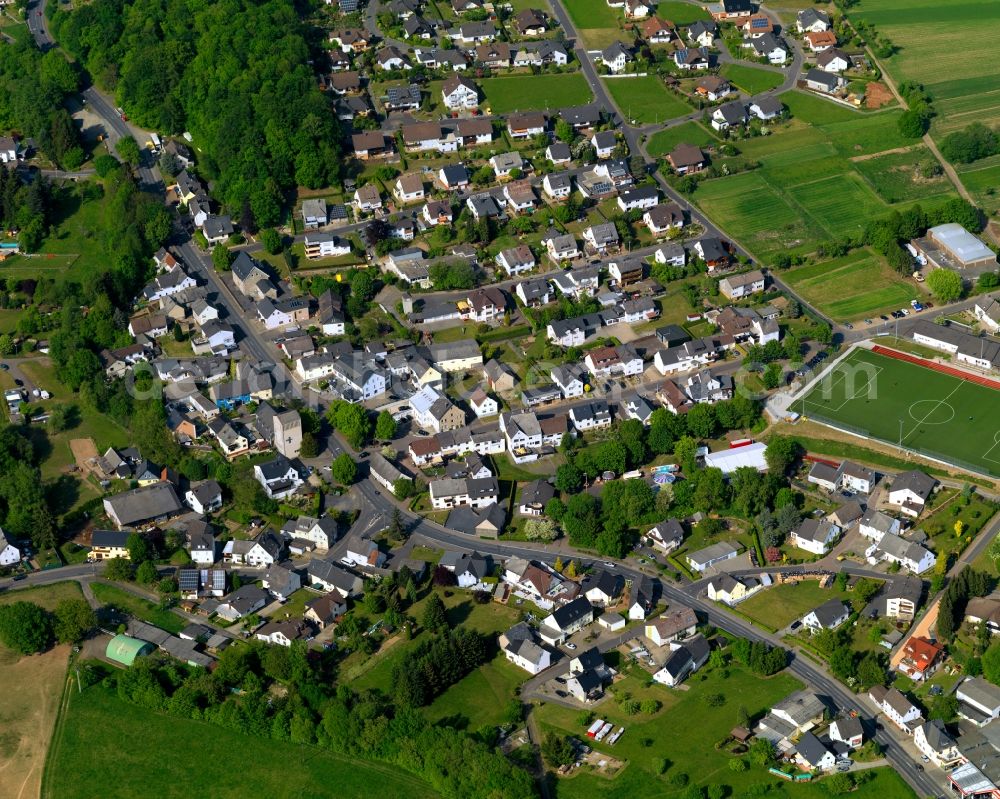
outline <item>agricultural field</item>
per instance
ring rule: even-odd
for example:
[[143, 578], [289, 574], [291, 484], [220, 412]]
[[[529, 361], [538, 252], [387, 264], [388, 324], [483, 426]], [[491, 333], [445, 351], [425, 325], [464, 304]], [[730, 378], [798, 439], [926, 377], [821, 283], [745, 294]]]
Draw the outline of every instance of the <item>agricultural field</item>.
[[486, 97], [486, 103], [494, 114], [503, 114], [515, 111], [532, 110], [548, 110], [585, 104], [591, 101], [592, 95], [585, 78], [579, 72], [532, 76], [531, 91], [526, 91], [525, 77], [495, 77], [482, 80], [480, 85]]
[[763, 590], [738, 605], [736, 610], [771, 629], [780, 630], [828, 600], [838, 598], [848, 602], [851, 594], [839, 591], [836, 587], [822, 588], [816, 580], [805, 581], [774, 586]]
[[874, 252], [864, 249], [834, 260], [795, 268], [783, 274], [782, 279], [807, 301], [836, 321], [851, 321], [908, 306], [911, 299], [921, 296], [915, 284], [895, 272]]
[[[761, 166], [756, 170], [703, 181], [694, 194], [695, 202], [725, 230], [759, 258], [765, 259], [779, 252], [802, 254], [813, 252], [821, 241], [861, 233], [868, 220], [916, 201], [941, 200], [953, 195], [948, 184], [932, 180], [911, 190], [896, 177], [895, 189], [902, 199], [891, 204], [876, 189], [888, 190], [888, 177], [878, 183], [870, 177], [893, 169], [873, 156], [914, 143], [900, 138], [897, 126], [898, 110], [862, 114], [795, 91], [781, 95], [792, 112], [792, 119], [766, 136], [735, 142], [741, 153], [732, 166], [755, 162]], [[862, 169], [866, 157], [877, 162]]]
[[693, 109], [679, 96], [667, 88], [658, 76], [644, 76], [646, 77], [605, 79], [604, 84], [625, 118], [639, 124], [657, 123], [689, 113]]
[[947, 194], [951, 189], [950, 183], [943, 173], [925, 177], [929, 169], [940, 166], [927, 148], [921, 145], [905, 152], [899, 152], [867, 158], [855, 162], [855, 167], [880, 197], [886, 202], [891, 203], [916, 200], [925, 200], [931, 196]]
[[[679, 0], [667, 0], [656, 5], [656, 14], [662, 19], [671, 21], [680, 26], [685, 26], [699, 20], [710, 20], [710, 14], [701, 6]], [[576, 0], [569, 0], [569, 6]]]
[[783, 73], [736, 63], [727, 63], [722, 66], [721, 74], [737, 87], [747, 93], [753, 95], [768, 91], [781, 85], [784, 79]]
[[1000, 184], [1000, 156], [992, 157], [957, 167], [959, 177], [966, 188], [973, 196], [977, 204], [991, 217], [1000, 208], [1000, 197], [997, 193], [997, 188]]
[[[397, 768], [348, 757], [319, 748], [247, 736], [213, 724], [156, 713], [124, 702], [99, 684], [79, 693], [72, 691], [54, 740], [41, 796], [56, 799], [90, 799], [97, 794], [108, 799], [123, 799], [150, 794], [150, 785], [161, 799], [213, 796], [217, 799], [243, 799], [250, 784], [255, 795], [316, 797], [330, 793], [316, 786], [336, 786], [336, 795], [342, 799], [363, 799], [371, 796], [374, 784], [382, 796], [430, 799], [436, 794], [424, 783]], [[234, 770], [234, 760], [218, 753], [238, 753], [238, 769]]]
[[1000, 475], [1000, 430], [994, 421], [1000, 414], [1000, 393], [996, 389], [863, 349], [856, 349], [825, 378], [794, 403], [794, 409], [805, 416], [851, 432], [860, 432], [885, 443], [893, 444], [988, 475]]
[[896, 81], [913, 80], [923, 83], [932, 96], [938, 113], [930, 131], [937, 138], [974, 120], [988, 124], [1000, 122], [1000, 71], [995, 58], [995, 43], [989, 33], [1000, 21], [1000, 5], [992, 3], [944, 0], [863, 0], [849, 12], [852, 18], [869, 21], [898, 48], [898, 52], [882, 62]]
[[649, 138], [647, 145], [647, 150], [652, 157], [661, 157], [672, 151], [681, 142], [703, 147], [708, 147], [718, 143], [718, 138], [706, 128], [696, 122], [691, 121], [658, 131]]

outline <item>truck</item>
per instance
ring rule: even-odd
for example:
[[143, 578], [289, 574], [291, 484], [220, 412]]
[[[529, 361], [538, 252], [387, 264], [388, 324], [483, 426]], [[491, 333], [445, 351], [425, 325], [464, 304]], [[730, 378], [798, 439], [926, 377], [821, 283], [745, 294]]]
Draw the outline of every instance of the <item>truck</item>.
[[597, 719], [589, 727], [587, 732], [587, 736], [594, 739], [603, 727], [605, 723], [603, 719]]
[[595, 740], [599, 742], [603, 740], [613, 728], [613, 724], [610, 722], [606, 722], [602, 727], [600, 731], [594, 736]]

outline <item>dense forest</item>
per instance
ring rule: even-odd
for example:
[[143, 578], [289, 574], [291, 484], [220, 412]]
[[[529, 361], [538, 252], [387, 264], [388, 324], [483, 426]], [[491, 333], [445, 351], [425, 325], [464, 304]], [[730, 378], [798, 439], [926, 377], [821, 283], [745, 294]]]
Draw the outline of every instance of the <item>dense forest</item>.
[[32, 138], [40, 151], [54, 163], [68, 170], [76, 169], [84, 162], [86, 155], [81, 145], [71, 116], [63, 106], [64, 99], [78, 90], [79, 78], [75, 69], [59, 51], [53, 50], [43, 55], [32, 42], [0, 46], [0, 130], [12, 130], [20, 134], [22, 138]]
[[311, 57], [306, 28], [292, 2], [284, 0], [255, 3], [244, 0], [197, 2], [154, 0], [96, 0], [73, 11], [55, 11], [52, 22], [54, 37], [83, 63], [98, 86], [112, 92], [138, 125], [166, 133], [192, 132], [200, 154], [200, 171], [215, 182], [215, 193], [244, 225], [272, 226], [280, 220], [285, 192], [297, 185], [315, 188], [331, 184], [340, 174], [340, 131], [328, 102], [319, 89], [309, 61]]

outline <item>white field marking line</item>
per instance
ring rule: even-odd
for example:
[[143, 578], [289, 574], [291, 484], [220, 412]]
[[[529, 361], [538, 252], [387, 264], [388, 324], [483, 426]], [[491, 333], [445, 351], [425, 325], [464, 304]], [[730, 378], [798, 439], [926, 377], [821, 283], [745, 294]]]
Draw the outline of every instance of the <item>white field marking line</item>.
[[995, 463], [1000, 463], [1000, 459], [990, 457], [990, 455], [1000, 444], [1000, 430], [994, 433], [994, 443], [982, 456], [984, 460], [988, 460]]
[[[845, 396], [844, 400], [836, 407], [829, 406], [814, 402], [810, 400], [805, 400], [805, 404], [814, 406], [821, 410], [825, 409], [836, 413], [843, 409], [846, 404], [859, 398], [862, 392], [867, 392], [872, 382], [877, 379], [884, 367], [870, 364], [876, 370], [874, 375], [866, 374], [866, 382], [849, 396]], [[841, 370], [830, 387], [831, 393], [838, 385], [840, 380], [846, 381], [846, 374]], [[821, 391], [822, 387], [818, 386], [812, 391]]]
[[966, 381], [962, 380], [958, 380], [958, 382], [954, 389], [947, 395], [936, 403], [926, 415], [922, 419], [918, 421], [914, 428], [901, 439], [900, 444], [905, 441], [931, 416], [941, 405], [946, 403], [955, 392], [964, 385]]

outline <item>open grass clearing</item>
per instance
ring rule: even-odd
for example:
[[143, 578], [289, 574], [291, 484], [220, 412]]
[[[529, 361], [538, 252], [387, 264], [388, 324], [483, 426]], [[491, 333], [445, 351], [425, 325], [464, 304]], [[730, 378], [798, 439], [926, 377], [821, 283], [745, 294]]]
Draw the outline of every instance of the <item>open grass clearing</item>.
[[811, 93], [796, 90], [781, 94], [781, 100], [794, 118], [815, 125], [823, 125], [840, 122], [855, 120], [861, 117], [861, 113]]
[[828, 177], [812, 182], [789, 188], [790, 196], [815, 219], [820, 222], [825, 230], [833, 237], [856, 234], [862, 232], [868, 221], [885, 210], [885, 206], [873, 192], [851, 173]]
[[244, 799], [251, 784], [255, 795], [317, 797], [330, 795], [332, 785], [337, 799], [368, 799], [377, 785], [380, 796], [430, 799], [436, 794], [423, 782], [394, 767], [340, 755], [324, 749], [246, 736], [216, 725], [152, 712], [121, 701], [114, 694], [97, 684], [81, 693], [71, 692], [68, 709], [57, 734], [42, 796], [58, 799], [90, 799], [97, 794], [107, 799], [128, 799], [149, 794], [151, 784], [161, 799], [186, 799], [191, 796], [211, 796], [215, 799]]
[[565, 73], [530, 76], [512, 76], [488, 78], [481, 81], [480, 85], [486, 97], [486, 103], [494, 115], [524, 110], [550, 110], [589, 103], [593, 97], [586, 80], [581, 73]]
[[831, 372], [830, 376], [812, 389], [795, 407], [806, 415], [850, 431], [864, 431], [872, 438], [891, 444], [899, 442], [903, 447], [985, 474], [1000, 475], [1000, 426], [996, 421], [1000, 407], [1000, 392], [956, 377], [865, 350], [856, 349]]
[[721, 75], [725, 77], [738, 88], [749, 94], [754, 95], [771, 90], [781, 85], [785, 76], [779, 72], [736, 63], [725, 63], [721, 69]]
[[618, 26], [619, 15], [603, 0], [572, 0], [564, 5], [576, 28], [586, 29], [591, 28], [613, 28]]
[[651, 75], [643, 77], [606, 79], [603, 83], [626, 118], [641, 124], [662, 122], [691, 112], [691, 107], [676, 94], [668, 89], [659, 77]]
[[530, 675], [510, 662], [501, 654], [497, 654], [491, 661], [481, 666], [442, 693], [426, 710], [427, 717], [434, 722], [442, 721], [456, 727], [474, 730], [489, 726], [497, 726], [502, 724], [507, 703], [515, 697], [515, 691]]
[[656, 5], [656, 14], [662, 19], [671, 21], [680, 26], [684, 26], [700, 20], [705, 21], [711, 19], [710, 14], [701, 6], [681, 0], [667, 0]]
[[858, 250], [844, 257], [793, 269], [784, 274], [783, 278], [801, 296], [837, 321], [849, 321], [905, 306], [920, 294], [915, 285], [893, 271], [879, 256], [868, 250]]

